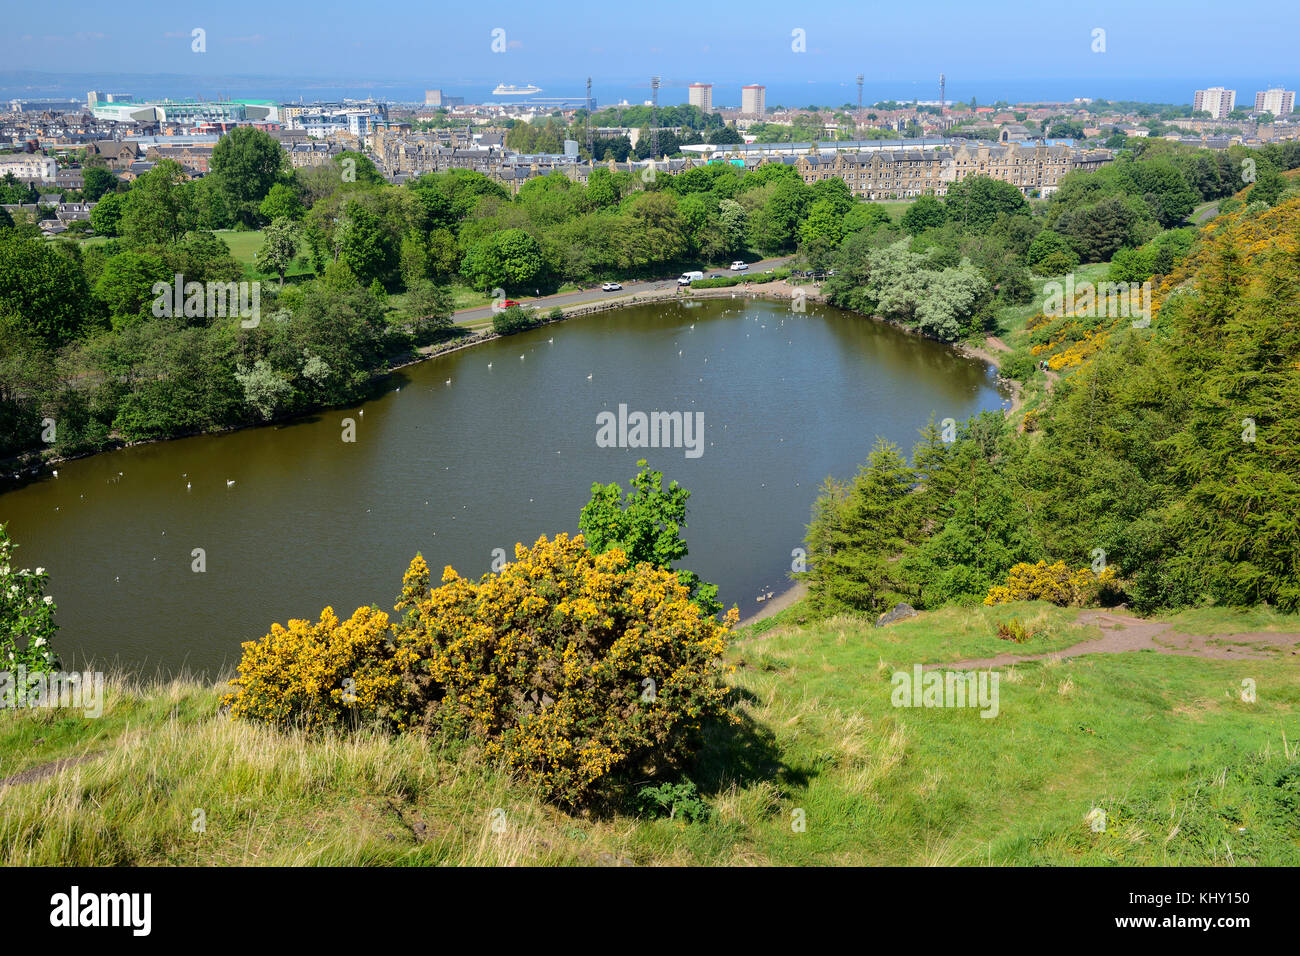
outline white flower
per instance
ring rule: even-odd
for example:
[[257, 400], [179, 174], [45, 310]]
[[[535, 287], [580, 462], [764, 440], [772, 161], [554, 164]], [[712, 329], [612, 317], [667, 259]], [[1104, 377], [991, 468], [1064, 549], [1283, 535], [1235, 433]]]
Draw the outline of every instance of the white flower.
[[46, 639], [38, 636], [34, 638], [33, 643], [34, 647], [40, 647], [46, 645]]
[[53, 605], [53, 600], [52, 596], [44, 596], [44, 603], [47, 605]]
[[37, 567], [35, 571], [36, 575], [40, 575], [45, 573], [45, 569], [42, 567]]

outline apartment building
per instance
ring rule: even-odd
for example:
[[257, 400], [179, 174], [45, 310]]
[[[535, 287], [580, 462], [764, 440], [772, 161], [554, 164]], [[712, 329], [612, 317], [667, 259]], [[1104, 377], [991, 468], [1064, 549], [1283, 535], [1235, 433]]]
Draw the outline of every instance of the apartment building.
[[53, 182], [57, 173], [57, 162], [54, 158], [36, 154], [19, 153], [11, 155], [0, 155], [0, 178], [11, 173], [18, 179], [35, 180], [42, 182]]
[[1195, 91], [1193, 107], [1194, 111], [1207, 111], [1213, 119], [1224, 119], [1235, 109], [1235, 103], [1236, 91], [1226, 89], [1222, 87], [1212, 87], [1208, 89]]
[[712, 113], [712, 103], [713, 89], [712, 84], [702, 83], [690, 83], [688, 90], [688, 104], [699, 108], [704, 114]]
[[764, 116], [766, 111], [765, 96], [765, 86], [759, 85], [742, 86], [742, 99], [741, 114], [745, 116], [760, 118]]
[[1294, 111], [1295, 92], [1282, 89], [1275, 88], [1256, 93], [1254, 108], [1256, 112], [1268, 112], [1276, 116], [1288, 115]]
[[1078, 170], [1093, 171], [1114, 157], [1107, 150], [1083, 150], [1061, 145], [1011, 143], [1004, 145], [984, 144], [934, 150], [904, 149], [803, 155], [794, 164], [804, 182], [810, 184], [832, 177], [843, 179], [855, 197], [871, 200], [914, 197], [929, 194], [943, 197], [950, 185], [969, 176], [981, 175], [1011, 183], [1027, 195], [1046, 196], [1055, 192], [1065, 174]]

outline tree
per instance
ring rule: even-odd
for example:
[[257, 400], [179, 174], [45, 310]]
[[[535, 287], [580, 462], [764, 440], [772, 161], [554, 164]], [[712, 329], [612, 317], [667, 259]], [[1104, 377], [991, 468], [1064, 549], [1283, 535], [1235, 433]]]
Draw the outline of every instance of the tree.
[[[1028, 264], [1042, 274], [1061, 274], [1056, 271], [1044, 272], [1039, 268], [1050, 255], [1059, 254], [1066, 257], [1065, 261], [1073, 264], [1067, 266], [1066, 271], [1078, 263], [1078, 257], [1067, 238], [1052, 230], [1048, 229], [1040, 232], [1030, 245], [1027, 255]], [[1062, 260], [1058, 258], [1053, 260], [1052, 268], [1056, 269], [1060, 265]]]
[[454, 302], [450, 289], [436, 285], [427, 279], [417, 279], [407, 287], [407, 310], [412, 317], [412, 331], [418, 341], [427, 337], [431, 334], [451, 327]]
[[273, 185], [286, 174], [286, 154], [278, 142], [267, 133], [252, 126], [239, 126], [222, 136], [214, 147], [210, 169], [236, 216], [248, 226], [256, 225], [257, 207], [268, 194]]
[[872, 450], [864, 467], [850, 484], [827, 479], [816, 502], [807, 537], [809, 569], [796, 575], [809, 582], [809, 603], [815, 612], [824, 616], [841, 611], [878, 612], [902, 589], [894, 559], [902, 552], [915, 525], [914, 504], [908, 495], [916, 477], [896, 447], [880, 438]]
[[542, 272], [542, 250], [536, 239], [522, 229], [508, 229], [496, 233], [477, 243], [468, 251], [462, 264], [462, 271], [475, 289], [486, 291], [498, 287], [508, 290], [515, 289], [535, 281]]
[[961, 224], [964, 229], [979, 231], [988, 230], [1002, 213], [1012, 216], [1020, 214], [1029, 215], [1031, 211], [1029, 204], [1016, 186], [987, 176], [969, 176], [948, 188], [944, 203], [949, 221]]
[[24, 236], [15, 229], [0, 232], [0, 312], [8, 311], [24, 318], [27, 327], [39, 335], [48, 347], [55, 348], [71, 340], [81, 333], [90, 317], [91, 295], [84, 272], [79, 264], [56, 250], [42, 238]]
[[350, 201], [345, 208], [344, 215], [334, 235], [334, 248], [339, 259], [346, 262], [361, 283], [366, 284], [377, 279], [386, 284], [393, 280], [398, 266], [398, 249], [392, 235], [379, 215], [360, 202]]
[[[644, 562], [666, 570], [672, 570], [672, 563], [688, 556], [688, 548], [680, 533], [686, 526], [687, 504], [691, 493], [674, 481], [665, 489], [662, 484], [663, 473], [649, 469], [645, 459], [637, 461], [638, 472], [631, 480], [626, 496], [617, 481], [607, 485], [593, 484], [591, 498], [580, 513], [579, 526], [591, 551], [597, 555], [613, 549], [623, 550], [631, 564]], [[678, 569], [677, 576], [704, 612], [711, 616], [723, 610], [717, 599], [717, 586], [702, 582], [694, 572]]]
[[121, 184], [117, 176], [108, 169], [101, 167], [89, 167], [84, 170], [83, 177], [83, 198], [89, 202], [97, 202], [107, 193], [115, 192]]
[[90, 222], [96, 233], [108, 237], [114, 237], [118, 235], [122, 218], [127, 204], [127, 195], [118, 193], [109, 193], [100, 198], [90, 212]]
[[164, 158], [151, 170], [136, 180], [128, 196], [126, 207], [121, 219], [120, 232], [130, 245], [137, 247], [152, 244], [170, 244], [176, 242], [190, 229], [196, 225], [191, 192], [188, 187], [188, 176], [178, 162]]
[[901, 219], [902, 228], [915, 236], [928, 229], [940, 227], [947, 221], [947, 214], [944, 204], [938, 199], [932, 196], [920, 196], [911, 203]]
[[107, 259], [95, 282], [95, 295], [106, 307], [115, 327], [147, 319], [152, 311], [151, 306], [156, 297], [153, 291], [154, 284], [160, 281], [172, 285], [174, 275], [160, 255], [132, 250], [125, 250]]
[[304, 210], [296, 189], [292, 186], [284, 183], [275, 183], [259, 206], [259, 211], [262, 217], [269, 221], [282, 218], [294, 221], [300, 220], [304, 214]]
[[256, 411], [263, 421], [270, 421], [288, 400], [293, 392], [292, 386], [265, 361], [258, 359], [251, 369], [244, 366], [238, 366], [235, 372], [235, 378], [243, 388], [246, 402]]
[[283, 287], [284, 277], [297, 255], [299, 230], [295, 222], [288, 217], [280, 217], [273, 220], [264, 231], [264, 246], [257, 254], [256, 261], [259, 267], [274, 272], [279, 278], [280, 287]]
[[1260, 173], [1257, 179], [1247, 195], [1248, 202], [1262, 201], [1272, 205], [1276, 204], [1282, 192], [1286, 189], [1288, 182], [1278, 171], [1270, 169]]

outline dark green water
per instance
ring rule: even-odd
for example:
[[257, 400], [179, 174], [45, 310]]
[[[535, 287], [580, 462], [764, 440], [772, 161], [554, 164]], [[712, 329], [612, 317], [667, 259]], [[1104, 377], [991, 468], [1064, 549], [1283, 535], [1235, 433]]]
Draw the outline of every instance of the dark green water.
[[[397, 373], [387, 394], [359, 409], [333, 411], [286, 425], [135, 447], [60, 465], [58, 476], [0, 495], [0, 521], [9, 521], [21, 565], [48, 568], [61, 626], [57, 646], [70, 666], [120, 664], [146, 674], [187, 669], [212, 676], [237, 663], [241, 642], [263, 636], [272, 622], [317, 615], [327, 603], [343, 616], [369, 603], [390, 611], [408, 560], [421, 550], [437, 576], [445, 563], [472, 577], [489, 571], [494, 550], [576, 527], [593, 481], [628, 483], [641, 456], [691, 490], [687, 565], [720, 586], [723, 600], [750, 615], [760, 592], [783, 590], [822, 478], [852, 475], [879, 434], [909, 451], [929, 416], [958, 418], [1003, 405], [989, 369], [940, 345], [823, 305], [797, 315], [781, 304], [736, 299], [648, 305], [578, 319], [439, 357]], [[684, 449], [598, 448], [597, 415], [624, 403], [633, 411], [703, 412], [705, 430], [701, 456], [688, 458]], [[356, 420], [356, 443], [342, 442], [342, 419]], [[205, 550], [206, 572], [192, 571], [196, 547]]]

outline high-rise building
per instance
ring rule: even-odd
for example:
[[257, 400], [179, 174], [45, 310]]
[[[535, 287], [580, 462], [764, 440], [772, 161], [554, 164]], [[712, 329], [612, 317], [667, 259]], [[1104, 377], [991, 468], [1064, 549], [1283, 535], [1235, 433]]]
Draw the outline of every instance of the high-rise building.
[[765, 86], [759, 85], [742, 86], [742, 114], [762, 118], [765, 114]]
[[1292, 113], [1294, 110], [1295, 92], [1281, 89], [1276, 88], [1256, 93], [1254, 110], [1258, 112], [1269, 112], [1275, 116], [1279, 116]]
[[441, 89], [426, 89], [425, 94], [425, 105], [435, 107], [445, 107], [460, 106], [464, 105], [464, 97], [447, 96]]
[[1235, 103], [1236, 91], [1226, 89], [1222, 87], [1212, 87], [1207, 89], [1195, 91], [1193, 111], [1206, 111], [1215, 119], [1223, 119], [1235, 109]]
[[704, 83], [692, 83], [689, 87], [689, 105], [697, 107], [705, 114], [712, 112], [712, 84]]

